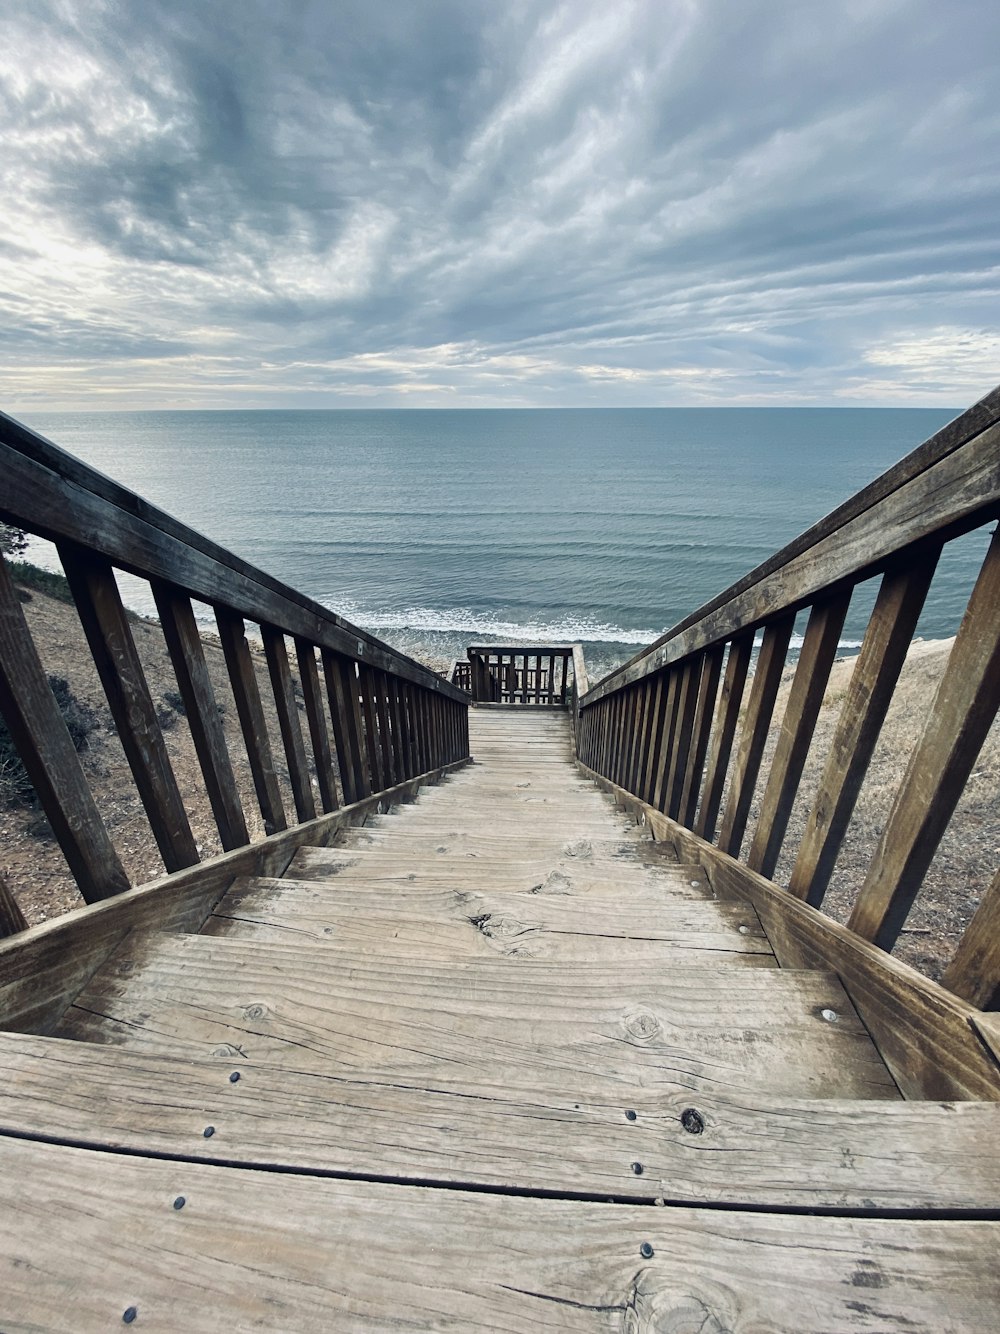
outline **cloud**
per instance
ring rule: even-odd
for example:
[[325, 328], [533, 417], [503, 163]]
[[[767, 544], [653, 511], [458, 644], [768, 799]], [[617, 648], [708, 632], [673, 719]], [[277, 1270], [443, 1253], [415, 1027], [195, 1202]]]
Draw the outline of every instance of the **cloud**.
[[394, 404], [546, 404], [915, 402], [959, 406], [994, 382], [1000, 305], [998, 43], [1000, 10], [962, 0], [944, 9], [928, 0], [839, 0], [788, 7], [717, 0], [434, 1], [407, 7], [385, 0], [299, 0], [284, 6], [233, 0], [10, 0], [0, 23], [0, 393], [13, 411], [60, 407]]

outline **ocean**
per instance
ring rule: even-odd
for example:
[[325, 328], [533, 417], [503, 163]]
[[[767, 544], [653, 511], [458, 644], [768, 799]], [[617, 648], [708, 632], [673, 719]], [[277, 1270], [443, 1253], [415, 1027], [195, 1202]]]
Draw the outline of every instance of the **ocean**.
[[[593, 675], [601, 675], [731, 583], [888, 467], [956, 414], [930, 409], [700, 409], [187, 411], [32, 414], [26, 424], [245, 558], [412, 655], [442, 661], [463, 655], [469, 642], [584, 642]], [[954, 633], [987, 542], [983, 531], [950, 544], [917, 633], [933, 639]], [[846, 653], [857, 647], [874, 595], [870, 586], [856, 593], [841, 645]], [[125, 598], [139, 612], [153, 612], [148, 588], [128, 580]]]

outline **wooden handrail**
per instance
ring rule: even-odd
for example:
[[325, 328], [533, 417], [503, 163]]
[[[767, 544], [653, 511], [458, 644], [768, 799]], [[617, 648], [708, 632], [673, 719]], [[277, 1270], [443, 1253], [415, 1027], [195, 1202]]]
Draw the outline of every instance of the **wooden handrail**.
[[[583, 695], [577, 717], [577, 754], [589, 769], [691, 833], [694, 844], [716, 849], [758, 879], [775, 873], [854, 587], [874, 575], [882, 579], [786, 888], [775, 893], [820, 908], [944, 544], [1000, 516], [1000, 388], [931, 438], [887, 473]], [[846, 928], [856, 938], [890, 951], [902, 927], [1000, 704], [1000, 538], [993, 536], [940, 685]], [[1000, 1006], [1000, 875], [986, 893], [944, 979], [955, 995], [982, 1005]], [[810, 612], [780, 725], [773, 716], [796, 614]], [[755, 802], [768, 736], [778, 732], [760, 798]]]
[[[212, 605], [265, 830], [269, 835], [319, 817], [336, 810], [468, 757], [468, 695], [427, 668], [198, 534], [7, 416], [0, 414], [0, 519], [55, 543], [114, 721], [165, 868], [174, 873], [199, 861], [199, 855], [115, 577], [116, 568], [149, 581], [222, 845], [227, 852], [251, 841], [191, 599]], [[86, 902], [116, 895], [130, 886], [49, 686], [8, 570], [0, 556], [0, 708], [33, 786]], [[247, 639], [246, 619], [258, 626], [295, 809], [292, 821], [282, 799], [256, 671]], [[293, 679], [288, 640], [293, 643], [299, 681]], [[300, 722], [297, 689], [303, 701], [308, 735]]]
[[515, 704], [565, 708], [569, 702], [571, 685], [570, 664], [575, 662], [575, 650], [583, 654], [579, 645], [503, 645], [469, 645], [466, 663], [455, 662], [450, 678], [469, 692], [478, 703]]

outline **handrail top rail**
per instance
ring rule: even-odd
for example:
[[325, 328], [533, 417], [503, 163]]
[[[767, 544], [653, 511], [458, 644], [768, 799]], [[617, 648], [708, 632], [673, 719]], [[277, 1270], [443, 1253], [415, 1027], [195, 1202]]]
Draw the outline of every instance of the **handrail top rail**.
[[[1000, 504], [1000, 385], [855, 494], [770, 557], [673, 626], [652, 643], [590, 687], [582, 703], [588, 705], [693, 652], [760, 625], [782, 611], [793, 611], [808, 603], [811, 597], [879, 572], [897, 552], [940, 534], [944, 537], [956, 536], [990, 519]], [[799, 572], [811, 553], [822, 544], [833, 546], [850, 524], [871, 523], [873, 512], [885, 509], [904, 488], [917, 488], [934, 469], [948, 473], [947, 481], [961, 493], [952, 509], [942, 513], [937, 523], [916, 505], [907, 517], [909, 531], [896, 547], [889, 547], [887, 531], [880, 549], [852, 561], [846, 553], [831, 577], [804, 579]], [[976, 478], [967, 477], [954, 460], [960, 450], [982, 443]], [[771, 583], [777, 596], [767, 603], [763, 595]], [[787, 578], [790, 569], [799, 574], [799, 586]], [[740, 616], [752, 603], [755, 594], [757, 603], [752, 614]]]
[[[161, 536], [210, 561], [232, 579], [233, 592], [213, 597], [205, 587], [186, 585], [182, 576], [172, 580], [198, 600], [227, 607], [253, 620], [274, 624], [285, 633], [309, 635], [326, 629], [327, 646], [346, 656], [395, 673], [464, 704], [468, 697], [438, 674], [289, 585], [248, 562], [0, 410], [0, 457], [3, 461], [0, 489], [0, 514], [18, 526], [55, 541], [68, 540], [97, 551], [119, 566], [143, 578], [169, 578], [162, 570], [151, 573], [133, 553], [149, 537]], [[38, 494], [40, 481], [50, 495], [77, 487], [69, 501], [88, 499], [90, 513], [75, 523], [59, 520], [53, 510], [46, 507], [44, 519], [17, 507], [16, 494]], [[261, 604], [276, 597], [288, 605], [300, 627], [279, 624], [258, 610], [242, 610], [240, 593], [262, 590]], [[107, 530], [98, 518], [110, 521]]]
[[466, 653], [488, 654], [492, 653], [515, 654], [532, 654], [539, 653], [572, 655], [574, 644], [557, 644], [537, 643], [531, 644], [468, 645]]

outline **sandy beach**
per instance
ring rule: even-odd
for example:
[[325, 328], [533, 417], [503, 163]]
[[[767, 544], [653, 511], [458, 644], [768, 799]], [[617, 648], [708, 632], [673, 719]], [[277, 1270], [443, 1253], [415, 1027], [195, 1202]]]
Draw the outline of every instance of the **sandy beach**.
[[[996, 868], [1000, 839], [1000, 814], [994, 801], [1000, 767], [1000, 727], [993, 729], [894, 953], [931, 976], [938, 976]], [[94, 712], [97, 723], [80, 758], [130, 878], [137, 884], [162, 874], [162, 867], [73, 607], [33, 590], [24, 609], [47, 673], [66, 678], [74, 695]], [[846, 920], [941, 676], [952, 641], [917, 641], [913, 643], [824, 906], [837, 920]], [[0, 809], [0, 832], [4, 848], [2, 869], [29, 924], [36, 924], [82, 903], [44, 818], [36, 808]], [[176, 684], [158, 623], [137, 618], [132, 625], [136, 643], [160, 714], [169, 754], [200, 850], [207, 857], [221, 850], [186, 720], [176, 706]], [[835, 664], [776, 878], [781, 884], [787, 876], [853, 668], [853, 658]], [[206, 653], [252, 838], [264, 835], [220, 646], [206, 636]], [[262, 654], [256, 660], [266, 711], [269, 689]], [[293, 810], [290, 785], [279, 761], [279, 774], [287, 810]], [[788, 670], [775, 715], [780, 718], [792, 673]], [[273, 738], [279, 735], [272, 705], [267, 720]], [[749, 828], [764, 784], [761, 778]], [[775, 739], [773, 727], [763, 774]]]

